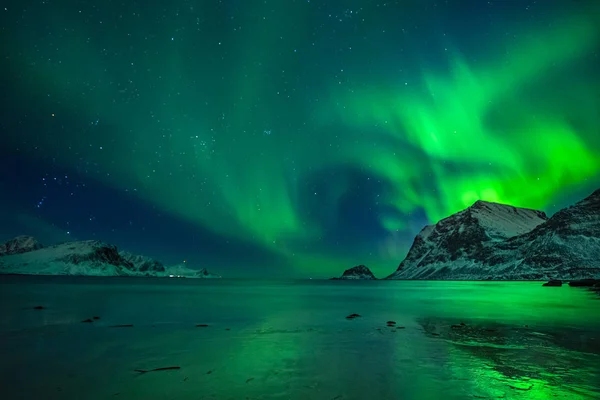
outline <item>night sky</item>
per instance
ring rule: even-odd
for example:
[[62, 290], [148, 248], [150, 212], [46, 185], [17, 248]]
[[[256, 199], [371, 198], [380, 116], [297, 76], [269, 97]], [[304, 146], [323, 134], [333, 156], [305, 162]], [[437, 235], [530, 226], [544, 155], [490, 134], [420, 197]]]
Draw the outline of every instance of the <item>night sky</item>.
[[22, 234], [35, 235], [44, 245], [69, 240], [98, 239], [170, 264], [187, 260], [191, 267], [203, 267], [225, 276], [330, 277], [362, 262], [380, 277], [393, 272], [421, 228], [482, 199], [553, 212], [591, 193], [600, 183], [600, 2], [596, 0], [492, 1], [227, 0], [217, 1], [7, 0], [0, 7], [0, 93], [2, 105], [0, 124], [0, 241]]

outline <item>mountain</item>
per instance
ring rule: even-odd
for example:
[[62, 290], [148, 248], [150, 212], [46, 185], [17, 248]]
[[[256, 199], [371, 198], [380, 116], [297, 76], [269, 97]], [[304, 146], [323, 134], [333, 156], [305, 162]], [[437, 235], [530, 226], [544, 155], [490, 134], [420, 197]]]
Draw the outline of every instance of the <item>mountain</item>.
[[22, 236], [11, 240], [0, 246], [1, 253], [0, 262], [0, 274], [54, 275], [111, 276], [182, 277], [197, 278], [216, 277], [204, 270], [196, 270], [184, 266], [166, 267], [161, 263], [151, 258], [118, 251], [116, 246], [94, 240], [68, 242], [46, 247], [42, 247], [34, 238]]
[[345, 270], [342, 276], [338, 278], [331, 278], [334, 280], [375, 280], [377, 279], [370, 270], [365, 265], [359, 265], [352, 268]]
[[410, 250], [395, 272], [386, 279], [444, 279], [467, 280], [522, 280], [577, 279], [600, 276], [600, 189], [573, 206], [558, 212], [548, 220], [544, 212], [479, 201], [472, 206], [433, 225], [425, 227], [416, 237]]
[[18, 236], [0, 245], [0, 256], [10, 255], [17, 254], [39, 249], [43, 247], [36, 239], [30, 236]]
[[105, 276], [128, 276], [131, 265], [119, 255], [116, 247], [98, 241], [88, 240], [90, 241], [69, 242], [52, 246], [35, 249], [17, 254], [9, 255], [0, 258], [0, 273], [6, 273], [45, 275], [82, 275]]
[[443, 219], [436, 224], [424, 227], [416, 237], [406, 257], [402, 262], [396, 272], [388, 279], [442, 279], [449, 274], [446, 270], [471, 264], [475, 255], [487, 245], [503, 241], [507, 239], [530, 231], [549, 219], [543, 212], [529, 209], [519, 208], [501, 204], [481, 201], [477, 201], [469, 208]]
[[492, 249], [486, 249], [481, 255], [492, 268], [501, 270], [506, 276], [514, 275], [529, 279], [573, 279], [600, 278], [600, 188], [583, 200], [568, 208], [561, 210], [551, 217], [548, 221], [529, 232], [502, 243]]
[[119, 254], [123, 259], [132, 264], [131, 269], [138, 272], [165, 272], [165, 268], [163, 264], [156, 260], [146, 256], [133, 254], [122, 250]]

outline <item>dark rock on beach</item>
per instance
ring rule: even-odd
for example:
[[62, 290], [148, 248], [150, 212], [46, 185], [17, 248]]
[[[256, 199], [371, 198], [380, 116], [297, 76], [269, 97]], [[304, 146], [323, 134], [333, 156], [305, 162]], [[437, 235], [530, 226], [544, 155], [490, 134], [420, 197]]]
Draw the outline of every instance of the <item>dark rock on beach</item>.
[[550, 280], [542, 285], [542, 286], [553, 287], [561, 287], [563, 283], [562, 280]]
[[569, 282], [569, 286], [574, 287], [592, 287], [595, 285], [600, 283], [600, 279], [582, 279], [580, 280], [574, 280]]

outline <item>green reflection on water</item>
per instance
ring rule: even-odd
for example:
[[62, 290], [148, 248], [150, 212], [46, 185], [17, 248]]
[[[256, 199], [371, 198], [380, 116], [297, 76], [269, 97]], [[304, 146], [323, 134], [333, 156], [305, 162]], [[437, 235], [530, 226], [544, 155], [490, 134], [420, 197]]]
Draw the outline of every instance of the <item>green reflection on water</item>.
[[[370, 398], [430, 399], [500, 398], [533, 399], [589, 399], [600, 398], [600, 323], [597, 318], [600, 301], [586, 290], [570, 288], [542, 288], [540, 283], [440, 282], [255, 282], [233, 281], [158, 284], [154, 281], [137, 280], [117, 285], [81, 278], [69, 283], [30, 284], [26, 278], [17, 285], [2, 285], [0, 310], [6, 318], [0, 327], [0, 373], [7, 378], [9, 394], [16, 390], [27, 397], [70, 398], [86, 393], [87, 398], [105, 398], [118, 392], [121, 398], [240, 398], [347, 399]], [[136, 368], [150, 368], [178, 364], [182, 370], [140, 375], [131, 372]], [[94, 325], [80, 324], [81, 317], [98, 313], [102, 318]], [[114, 323], [135, 323], [134, 329], [115, 331], [106, 327]], [[47, 312], [24, 312], [28, 306], [38, 304], [49, 305]], [[358, 312], [362, 317], [349, 321], [344, 316]], [[195, 328], [195, 323], [208, 323], [208, 328]], [[37, 378], [20, 386], [28, 375]], [[387, 327], [387, 320], [396, 321], [396, 327]]]

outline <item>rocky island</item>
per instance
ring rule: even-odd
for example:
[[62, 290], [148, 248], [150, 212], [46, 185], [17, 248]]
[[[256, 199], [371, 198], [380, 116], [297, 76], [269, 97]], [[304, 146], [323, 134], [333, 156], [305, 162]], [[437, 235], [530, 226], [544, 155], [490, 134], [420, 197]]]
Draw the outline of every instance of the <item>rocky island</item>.
[[369, 269], [369, 268], [363, 265], [359, 265], [352, 268], [345, 270], [341, 277], [332, 278], [332, 280], [375, 280], [377, 279]]

